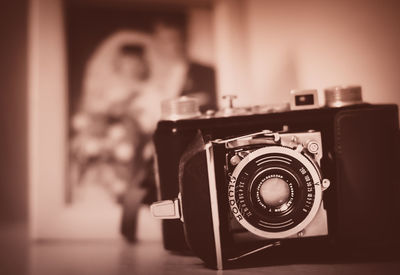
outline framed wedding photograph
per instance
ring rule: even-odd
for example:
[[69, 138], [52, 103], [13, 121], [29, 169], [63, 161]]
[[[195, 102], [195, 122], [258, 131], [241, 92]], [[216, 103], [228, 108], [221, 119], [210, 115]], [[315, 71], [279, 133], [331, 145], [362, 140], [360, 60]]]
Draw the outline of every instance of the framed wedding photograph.
[[[141, 220], [137, 230], [139, 238], [160, 238], [160, 224], [152, 220], [144, 203], [155, 199], [155, 192], [146, 172], [152, 170], [151, 136], [160, 115], [157, 110], [160, 99], [180, 95], [176, 92], [183, 87], [192, 89], [195, 82], [180, 77], [180, 67], [176, 65], [176, 77], [169, 75], [172, 60], [188, 56], [213, 73], [212, 24], [212, 8], [208, 5], [186, 5], [166, 4], [155, 7], [142, 1], [116, 4], [111, 1], [69, 1], [33, 0], [30, 8], [29, 67], [29, 163], [30, 235], [34, 240], [51, 239], [120, 239], [125, 194], [130, 190], [140, 203], [136, 219]], [[207, 41], [201, 48], [196, 41]], [[215, 86], [211, 92], [215, 98]], [[210, 22], [203, 25], [197, 22]], [[162, 96], [156, 93], [163, 91]]]

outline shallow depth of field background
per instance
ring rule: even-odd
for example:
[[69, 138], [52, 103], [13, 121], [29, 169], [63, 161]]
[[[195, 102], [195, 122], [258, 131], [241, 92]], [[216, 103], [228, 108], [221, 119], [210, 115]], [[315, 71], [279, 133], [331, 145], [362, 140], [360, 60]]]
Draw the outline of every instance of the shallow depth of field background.
[[[320, 1], [204, 0], [183, 1], [177, 0], [150, 0], [155, 5], [169, 3], [187, 6], [189, 17], [189, 55], [216, 67], [218, 94], [234, 93], [239, 96], [238, 105], [278, 103], [289, 101], [289, 90], [293, 88], [316, 88], [320, 90], [331, 85], [344, 84], [360, 84], [363, 88], [364, 100], [373, 103], [400, 103], [400, 1], [351, 0], [347, 1]], [[28, 218], [28, 192], [32, 191], [29, 186], [28, 159], [29, 146], [28, 139], [28, 113], [29, 93], [38, 80], [45, 94], [60, 93], [61, 97], [66, 90], [63, 21], [62, 0], [15, 0], [7, 3], [0, 11], [1, 33], [0, 53], [1, 57], [0, 82], [0, 222], [26, 222]], [[54, 109], [42, 110], [42, 115], [48, 119], [52, 135], [61, 135], [58, 131], [62, 125], [52, 128], [52, 112], [61, 106], [54, 105]], [[32, 58], [32, 47], [38, 47], [42, 57], [39, 61]], [[40, 29], [39, 39], [32, 39], [32, 24]], [[60, 167], [50, 163], [47, 170], [51, 174]], [[39, 70], [32, 72], [32, 62], [40, 62]], [[33, 11], [39, 13], [40, 17], [31, 17]], [[130, 0], [113, 2], [134, 3]], [[109, 4], [114, 1], [101, 0]], [[54, 153], [43, 151], [43, 155]]]

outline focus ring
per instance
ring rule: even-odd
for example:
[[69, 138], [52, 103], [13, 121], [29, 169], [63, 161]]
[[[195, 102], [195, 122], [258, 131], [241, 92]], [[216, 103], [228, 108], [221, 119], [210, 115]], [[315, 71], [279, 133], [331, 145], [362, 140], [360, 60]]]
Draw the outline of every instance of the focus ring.
[[[300, 153], [288, 148], [280, 146], [269, 146], [257, 150], [251, 153], [244, 158], [234, 170], [231, 179], [229, 186], [228, 195], [229, 202], [232, 213], [240, 224], [249, 231], [259, 236], [269, 238], [283, 238], [296, 234], [305, 228], [312, 220], [318, 211], [321, 201], [322, 192], [319, 174], [316, 167], [304, 156]], [[292, 191], [295, 199], [291, 201], [289, 199], [287, 207], [282, 209], [270, 207], [264, 207], [262, 203], [257, 202], [257, 197], [254, 190], [259, 190], [264, 178], [270, 177], [271, 175], [279, 177], [286, 181]]]

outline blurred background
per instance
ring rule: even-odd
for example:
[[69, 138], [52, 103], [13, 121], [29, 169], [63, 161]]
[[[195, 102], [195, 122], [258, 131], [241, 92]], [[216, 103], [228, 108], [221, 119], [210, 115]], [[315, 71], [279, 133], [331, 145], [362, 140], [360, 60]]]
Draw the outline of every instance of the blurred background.
[[[88, 225], [88, 230], [64, 228], [74, 220], [84, 221], [99, 210], [98, 205], [73, 210], [54, 222], [66, 208], [76, 205], [77, 198], [91, 202], [91, 195], [110, 201], [100, 211], [110, 211], [112, 226], [96, 237], [108, 237], [118, 231], [121, 207], [120, 197], [132, 186], [132, 171], [125, 171], [124, 166], [132, 164], [139, 147], [141, 159], [146, 159], [145, 145], [156, 123], [159, 100], [182, 94], [196, 94], [206, 107], [215, 107], [215, 98], [225, 94], [238, 94], [237, 105], [281, 103], [289, 101], [289, 90], [315, 88], [321, 91], [331, 85], [361, 84], [365, 101], [373, 103], [400, 103], [400, 1], [349, 0], [345, 1], [193, 0], [189, 1], [179, 0], [14, 0], [3, 6], [0, 12], [1, 27], [0, 112], [0, 219], [1, 223], [26, 223], [29, 219], [35, 238], [87, 237], [106, 220], [100, 219]], [[90, 171], [88, 167], [109, 172], [103, 185], [105, 192], [82, 190], [82, 182], [98, 181], [97, 177], [81, 176]], [[144, 141], [140, 146], [130, 141], [137, 137], [120, 117], [135, 119]], [[109, 152], [107, 137], [121, 139], [122, 149]], [[119, 79], [125, 74], [136, 77], [136, 81]], [[141, 109], [133, 103], [120, 107], [122, 102], [139, 102]], [[135, 183], [137, 189], [148, 188]], [[118, 91], [104, 93], [115, 87]], [[99, 127], [97, 121], [104, 121]], [[117, 110], [125, 110], [123, 115]], [[144, 98], [135, 96], [145, 94]]]

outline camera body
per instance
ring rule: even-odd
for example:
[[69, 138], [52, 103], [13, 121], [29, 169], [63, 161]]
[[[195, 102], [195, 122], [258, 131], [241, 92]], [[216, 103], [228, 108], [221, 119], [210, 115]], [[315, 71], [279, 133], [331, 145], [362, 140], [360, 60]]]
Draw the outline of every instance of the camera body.
[[210, 267], [220, 269], [250, 264], [255, 261], [262, 264], [273, 264], [277, 262], [292, 262], [305, 258], [313, 260], [324, 256], [332, 257], [353, 251], [365, 251], [379, 253], [399, 244], [399, 205], [397, 197], [400, 193], [399, 182], [396, 177], [398, 163], [398, 111], [396, 105], [375, 105], [357, 102], [348, 106], [315, 108], [306, 109], [300, 100], [295, 101], [301, 105], [300, 110], [289, 110], [283, 106], [265, 108], [235, 109], [230, 105], [222, 113], [191, 118], [160, 121], [154, 137], [158, 175], [159, 202], [152, 204], [152, 211], [154, 216], [163, 218], [163, 233], [164, 247], [169, 250], [182, 251], [189, 248]]

